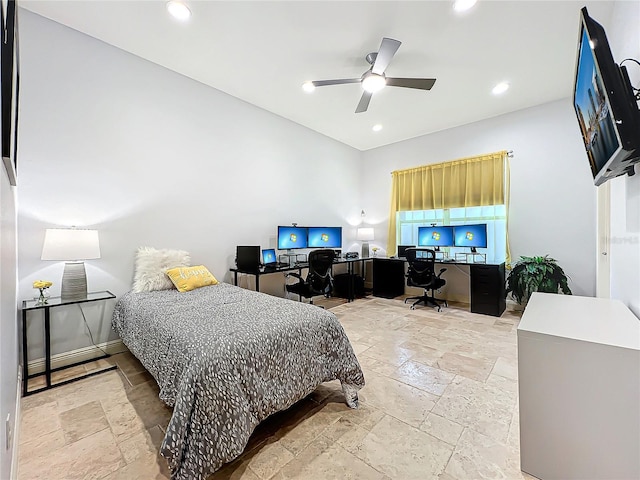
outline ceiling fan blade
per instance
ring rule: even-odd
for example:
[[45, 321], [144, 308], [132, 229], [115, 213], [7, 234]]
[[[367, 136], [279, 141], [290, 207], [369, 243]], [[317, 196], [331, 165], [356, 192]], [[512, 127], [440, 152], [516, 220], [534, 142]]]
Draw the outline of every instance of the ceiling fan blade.
[[384, 37], [379, 50], [377, 53], [376, 59], [371, 70], [374, 74], [382, 75], [388, 66], [396, 52], [401, 45], [400, 41]]
[[365, 112], [368, 108], [370, 101], [372, 97], [372, 93], [370, 92], [364, 91], [362, 96], [355, 111], [355, 113], [360, 113]]
[[360, 83], [362, 79], [360, 78], [354, 78], [350, 79], [340, 79], [330, 80], [314, 81], [310, 82], [316, 87], [331, 85], [345, 84], [354, 83]]
[[401, 87], [418, 89], [425, 90], [430, 90], [436, 82], [436, 79], [410, 78], [392, 78], [386, 77], [386, 85], [389, 86]]

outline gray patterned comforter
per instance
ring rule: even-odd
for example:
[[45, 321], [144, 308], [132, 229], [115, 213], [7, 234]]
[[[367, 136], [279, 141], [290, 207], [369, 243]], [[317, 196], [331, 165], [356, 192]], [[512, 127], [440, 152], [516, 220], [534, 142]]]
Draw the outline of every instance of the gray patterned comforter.
[[316, 307], [252, 291], [223, 283], [183, 293], [173, 290], [126, 294], [117, 302], [111, 323], [125, 344], [155, 378], [160, 388], [160, 398], [174, 410], [161, 449], [161, 454], [167, 458], [173, 479], [202, 479], [242, 453], [254, 428], [271, 414], [287, 408], [310, 393], [322, 382], [340, 379], [347, 402], [354, 409], [357, 405], [357, 390], [364, 386], [364, 377], [344, 330], [334, 314]]

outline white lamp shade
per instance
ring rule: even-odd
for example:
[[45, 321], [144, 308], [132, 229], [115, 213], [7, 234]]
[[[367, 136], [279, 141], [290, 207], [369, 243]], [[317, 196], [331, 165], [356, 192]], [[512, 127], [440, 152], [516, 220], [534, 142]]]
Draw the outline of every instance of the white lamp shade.
[[374, 240], [374, 228], [366, 227], [362, 227], [357, 229], [357, 240], [363, 241], [367, 241]]
[[86, 229], [46, 229], [44, 243], [41, 258], [43, 260], [58, 260], [67, 261], [97, 259], [101, 257], [99, 243], [98, 231]]

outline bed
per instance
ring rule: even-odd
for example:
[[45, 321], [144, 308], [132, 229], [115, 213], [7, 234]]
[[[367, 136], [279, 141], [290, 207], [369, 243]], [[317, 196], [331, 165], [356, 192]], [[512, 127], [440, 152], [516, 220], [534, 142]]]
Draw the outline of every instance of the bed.
[[111, 324], [124, 343], [154, 377], [160, 387], [160, 399], [174, 409], [160, 451], [167, 460], [174, 480], [203, 479], [242, 453], [252, 432], [258, 424], [272, 414], [285, 409], [311, 393], [320, 383], [337, 379], [341, 381], [346, 403], [353, 408], [357, 407], [357, 391], [364, 386], [363, 374], [344, 330], [334, 314], [318, 307], [239, 288], [225, 282], [181, 293], [174, 289], [140, 293], [128, 292], [117, 302]]

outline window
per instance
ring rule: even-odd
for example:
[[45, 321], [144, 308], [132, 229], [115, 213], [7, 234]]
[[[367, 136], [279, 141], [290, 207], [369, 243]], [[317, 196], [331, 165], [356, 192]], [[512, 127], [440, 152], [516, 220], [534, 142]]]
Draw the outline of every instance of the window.
[[[418, 227], [434, 225], [459, 225], [483, 223], [487, 224], [487, 248], [478, 251], [487, 255], [487, 261], [504, 261], [507, 254], [507, 237], [506, 232], [507, 218], [505, 205], [491, 205], [487, 206], [465, 207], [429, 210], [401, 211], [397, 213], [397, 245], [418, 245]], [[452, 257], [457, 253], [469, 253], [468, 248], [456, 247], [444, 247], [440, 249]]]

